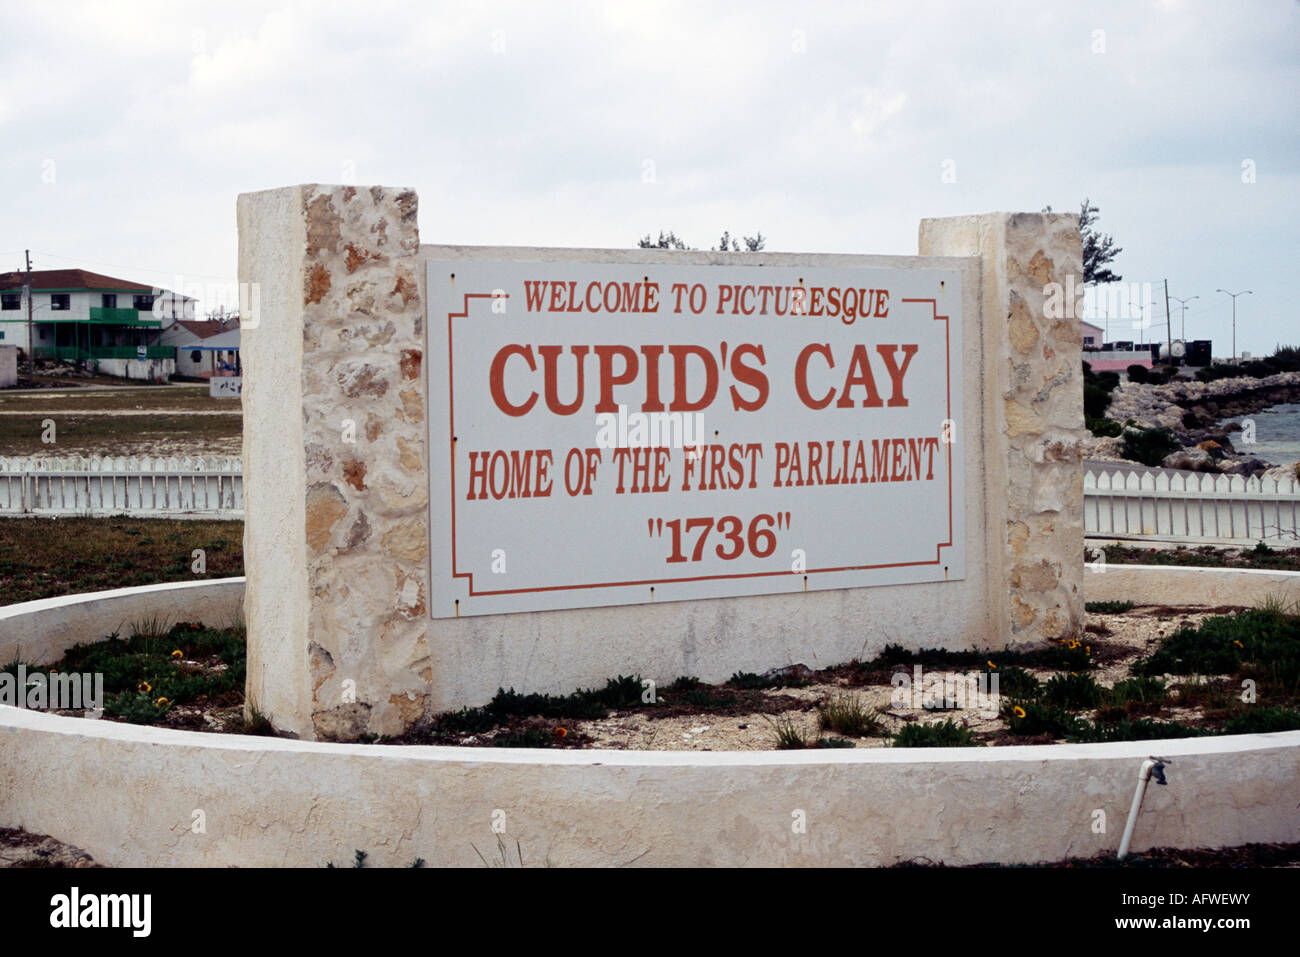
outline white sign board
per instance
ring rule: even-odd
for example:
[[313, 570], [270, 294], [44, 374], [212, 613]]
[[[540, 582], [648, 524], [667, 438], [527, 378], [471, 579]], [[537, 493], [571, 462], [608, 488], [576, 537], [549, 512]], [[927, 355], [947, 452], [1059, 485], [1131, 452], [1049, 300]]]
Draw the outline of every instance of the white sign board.
[[428, 262], [431, 540], [433, 618], [962, 579], [964, 575], [963, 476], [956, 424], [962, 422], [960, 276], [954, 269], [536, 262], [459, 259]]
[[242, 376], [213, 376], [209, 378], [210, 397], [228, 398], [241, 396], [242, 387]]

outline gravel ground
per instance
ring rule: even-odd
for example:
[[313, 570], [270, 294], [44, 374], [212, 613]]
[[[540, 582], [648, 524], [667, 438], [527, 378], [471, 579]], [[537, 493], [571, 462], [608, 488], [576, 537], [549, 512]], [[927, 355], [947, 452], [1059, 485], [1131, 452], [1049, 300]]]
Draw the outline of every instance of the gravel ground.
[[98, 867], [90, 856], [80, 849], [47, 836], [30, 833], [22, 829], [0, 828], [0, 868], [27, 868], [66, 867], [75, 868]]
[[[772, 692], [803, 701], [803, 710], [788, 710], [781, 715], [769, 715], [757, 712], [728, 716], [697, 714], [656, 718], [645, 712], [623, 713], [607, 719], [571, 722], [569, 727], [590, 737], [589, 747], [625, 750], [718, 751], [770, 750], [774, 748], [773, 719], [789, 716], [811, 739], [818, 735], [816, 703], [836, 693], [857, 693], [866, 707], [885, 707], [885, 728], [891, 735], [907, 723], [941, 723], [949, 718], [977, 733], [1004, 731], [1007, 722], [970, 709], [939, 712], [930, 712], [920, 708], [890, 708], [893, 687], [880, 685], [852, 686], [841, 680]], [[1124, 614], [1088, 614], [1089, 638], [1098, 642], [1099, 665], [1092, 673], [1099, 683], [1109, 686], [1129, 675], [1129, 663], [1153, 650], [1159, 639], [1184, 624], [1195, 625], [1213, 614], [1221, 614], [1229, 609], [1194, 610], [1139, 606]], [[886, 737], [854, 739], [854, 747], [884, 747], [890, 744]], [[1180, 720], [1195, 712], [1172, 707], [1166, 719]], [[1028, 669], [1043, 681], [1056, 672], [1049, 669]], [[1180, 680], [1168, 675], [1168, 683]]]

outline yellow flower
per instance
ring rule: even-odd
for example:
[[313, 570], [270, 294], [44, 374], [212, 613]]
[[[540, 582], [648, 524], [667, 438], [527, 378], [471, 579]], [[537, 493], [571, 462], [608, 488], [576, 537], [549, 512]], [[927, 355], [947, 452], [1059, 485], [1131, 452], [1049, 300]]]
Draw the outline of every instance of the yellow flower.
[[563, 727], [555, 727], [554, 733], [557, 738], [563, 738], [567, 736], [567, 730]]
[[990, 669], [995, 670], [997, 667], [991, 660], [987, 660], [987, 664]]
[[1238, 646], [1240, 648], [1244, 648], [1244, 646], [1240, 641], [1234, 640], [1234, 644]]
[[138, 692], [142, 693], [146, 693], [152, 690], [151, 685], [145, 681], [141, 681], [138, 686]]
[[181, 650], [177, 649], [171, 653], [171, 657], [176, 658], [182, 658], [183, 654]]
[[1026, 714], [1025, 710], [1019, 706], [1015, 706], [1013, 709], [1013, 714], [1018, 718], [1024, 718]]
[[1071, 639], [1067, 644], [1067, 648], [1074, 649], [1079, 647], [1079, 641]]
[[157, 707], [162, 708], [167, 706], [170, 704], [169, 700], [165, 697], [159, 697], [155, 703]]

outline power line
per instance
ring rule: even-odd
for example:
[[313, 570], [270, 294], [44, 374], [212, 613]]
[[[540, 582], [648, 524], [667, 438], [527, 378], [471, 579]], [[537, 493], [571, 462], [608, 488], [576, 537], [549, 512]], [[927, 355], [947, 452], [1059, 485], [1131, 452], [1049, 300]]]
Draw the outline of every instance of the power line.
[[[104, 266], [115, 269], [139, 272], [147, 272], [156, 274], [177, 275], [179, 271], [111, 263], [86, 259], [81, 257], [68, 256], [39, 250], [32, 250], [37, 254], [42, 256], [94, 265]], [[233, 277], [191, 272], [181, 270], [178, 275], [217, 280], [224, 282], [231, 282]]]

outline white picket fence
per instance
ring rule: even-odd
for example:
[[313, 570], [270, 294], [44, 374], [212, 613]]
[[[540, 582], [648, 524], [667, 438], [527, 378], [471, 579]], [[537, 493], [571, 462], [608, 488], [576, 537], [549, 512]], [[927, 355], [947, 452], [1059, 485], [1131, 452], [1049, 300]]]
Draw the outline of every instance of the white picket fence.
[[242, 463], [238, 457], [189, 458], [0, 458], [0, 515], [190, 517], [220, 519], [243, 519]]
[[1265, 480], [1218, 474], [1182, 473], [1162, 470], [1134, 471], [1088, 467], [1084, 473], [1084, 531], [1088, 536], [1217, 543], [1263, 542], [1290, 547], [1300, 543], [1300, 493], [1294, 480]]

